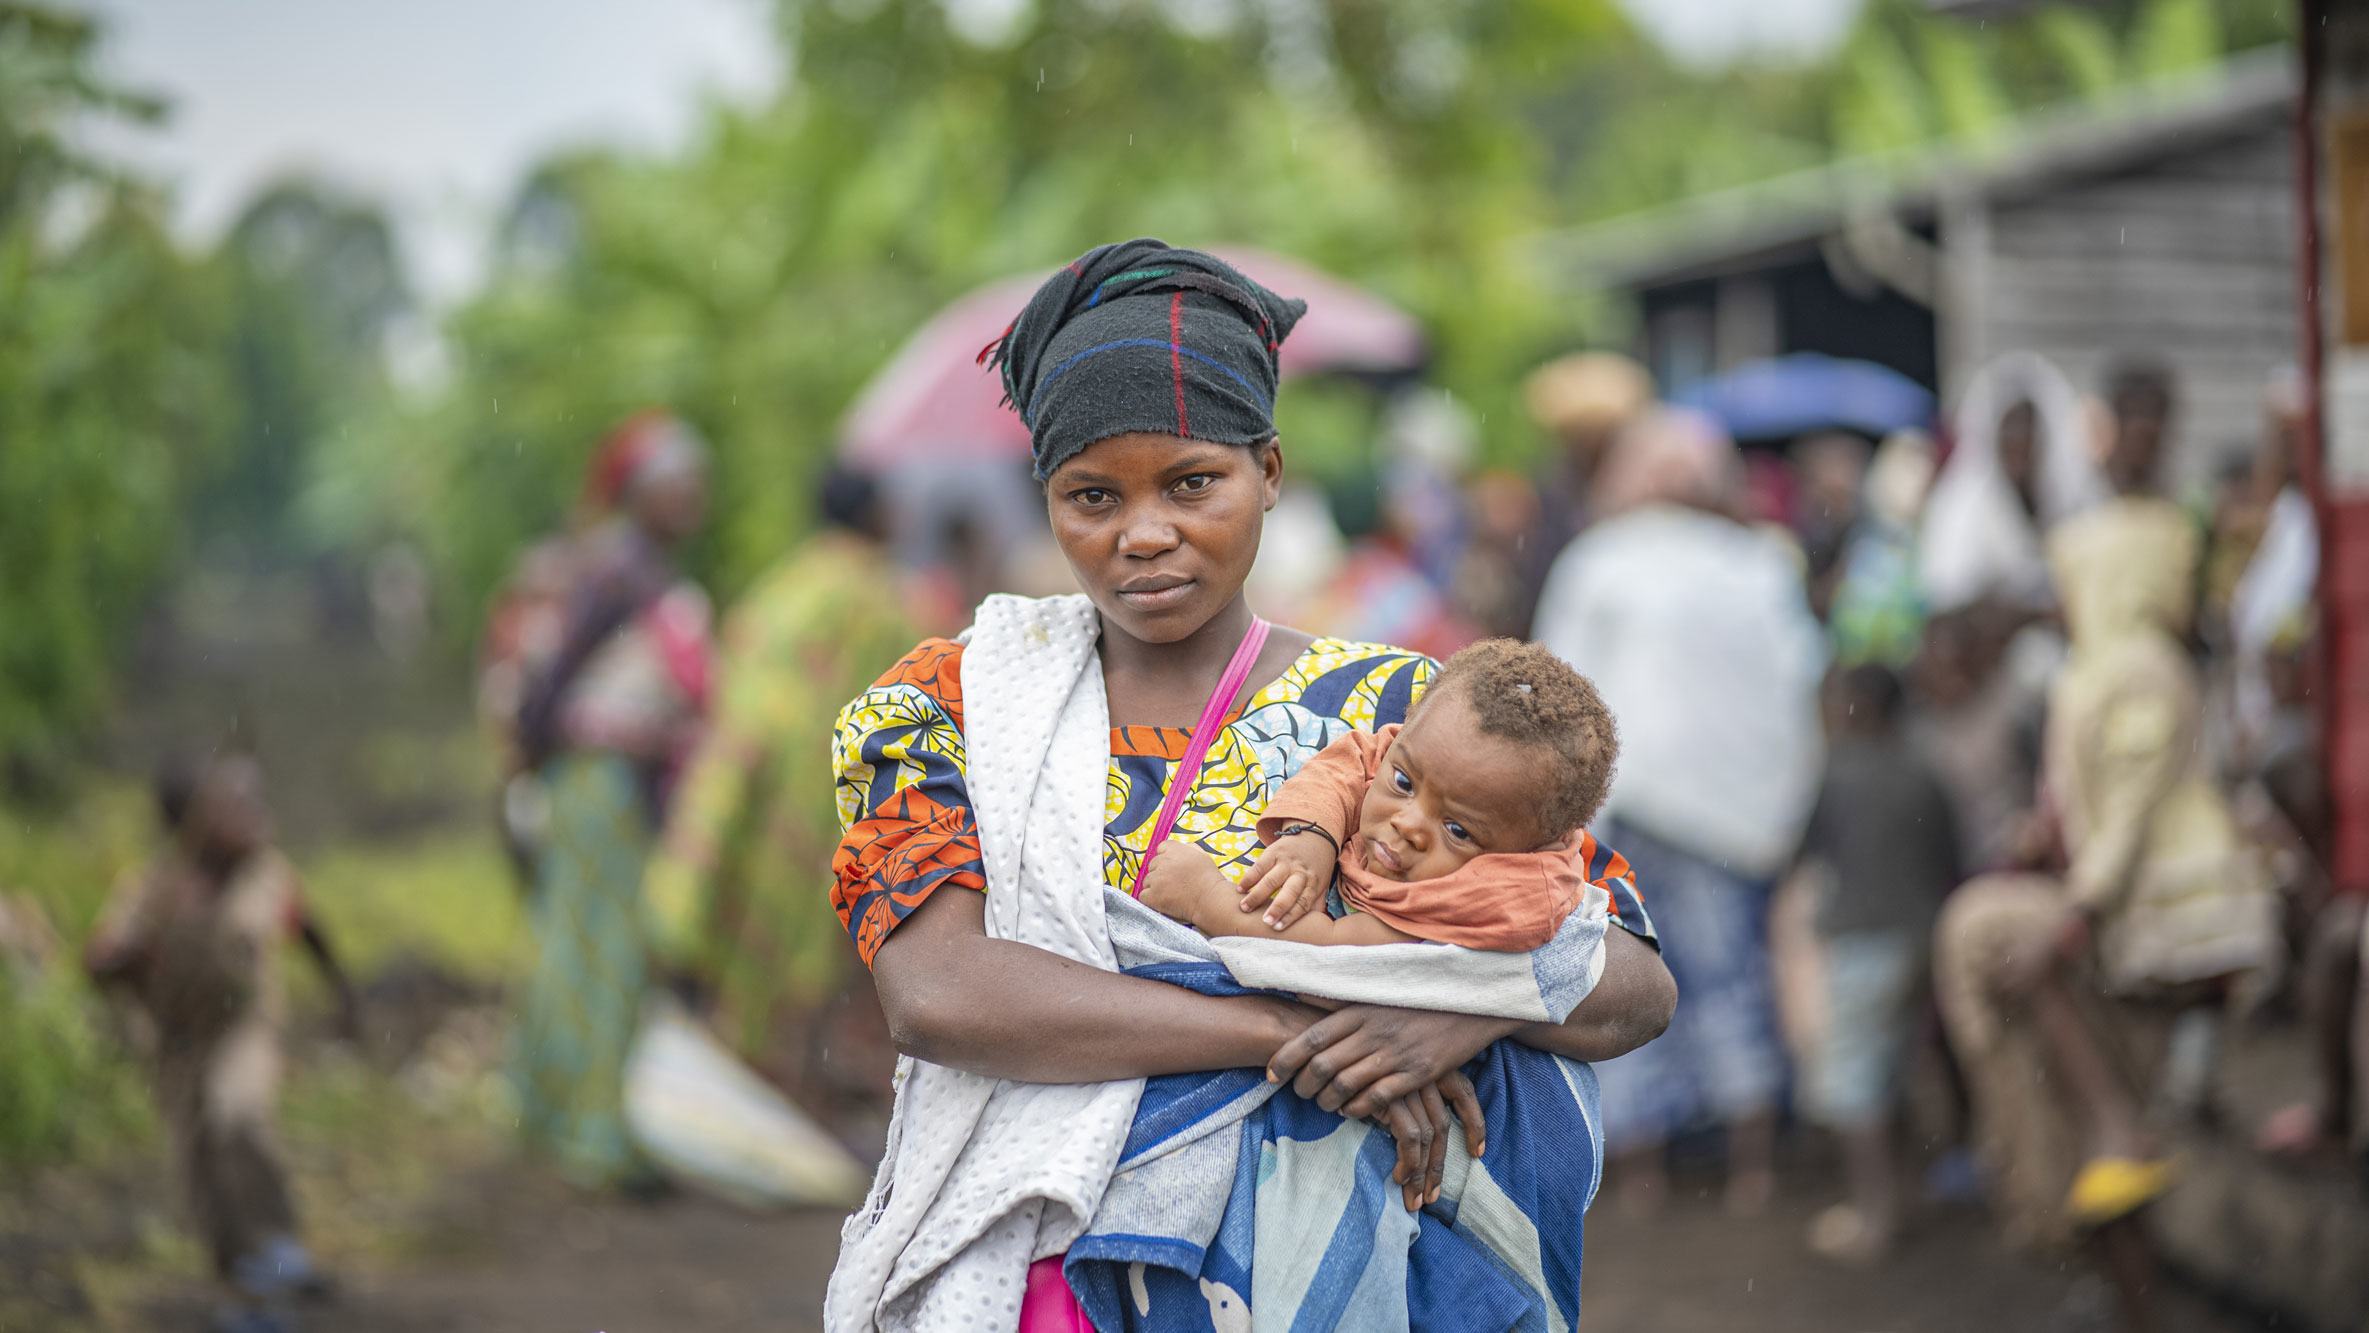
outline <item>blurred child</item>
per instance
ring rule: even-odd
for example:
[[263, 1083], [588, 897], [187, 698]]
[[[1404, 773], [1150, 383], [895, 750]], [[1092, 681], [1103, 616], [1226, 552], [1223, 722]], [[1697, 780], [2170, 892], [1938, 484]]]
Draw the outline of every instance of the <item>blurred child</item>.
[[1825, 969], [1827, 1021], [1804, 1086], [1807, 1113], [1841, 1139], [1852, 1200], [1820, 1214], [1810, 1234], [1814, 1248], [1831, 1258], [1862, 1263], [1882, 1256], [1895, 1236], [1900, 1212], [1892, 1138], [1892, 1111], [1927, 972], [1928, 942], [1941, 901], [1959, 880], [1960, 850], [1952, 804], [1937, 774], [1911, 743], [1901, 722], [1903, 690], [1895, 674], [1879, 664], [1864, 664], [1832, 673], [1821, 697], [1829, 745], [1821, 788], [1805, 838], [1804, 854], [1827, 867], [1829, 888], [1815, 918]]
[[2006, 662], [2008, 613], [1979, 604], [1935, 616], [1926, 623], [1919, 652], [1907, 669], [1919, 703], [1910, 729], [1951, 797], [1968, 873], [2008, 869], [2016, 864], [2023, 827], [2036, 804], [2041, 732], [2046, 706], [2045, 691]]
[[354, 997], [328, 943], [303, 905], [298, 875], [275, 847], [258, 764], [246, 755], [218, 755], [193, 771], [170, 769], [158, 778], [158, 801], [169, 841], [155, 860], [120, 886], [89, 945], [85, 963], [96, 981], [130, 993], [152, 1028], [155, 1094], [170, 1131], [194, 1218], [231, 1299], [214, 1324], [222, 1333], [268, 1333], [289, 1327], [275, 1306], [289, 1295], [324, 1296], [327, 1283], [298, 1239], [288, 1184], [273, 1140], [286, 1008], [277, 966], [281, 943], [298, 937], [337, 994], [346, 1032], [354, 1032]]

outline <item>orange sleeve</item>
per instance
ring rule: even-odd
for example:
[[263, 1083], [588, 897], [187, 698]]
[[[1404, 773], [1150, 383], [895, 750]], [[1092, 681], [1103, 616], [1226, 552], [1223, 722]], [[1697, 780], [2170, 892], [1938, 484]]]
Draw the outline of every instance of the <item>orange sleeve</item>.
[[833, 859], [832, 902], [867, 967], [892, 931], [932, 893], [945, 885], [984, 892], [986, 883], [977, 827], [967, 793], [962, 735], [961, 646], [942, 639], [923, 643], [842, 711], [835, 727], [832, 758], [843, 836]]
[[1285, 782], [1268, 804], [1256, 828], [1262, 843], [1271, 841], [1285, 824], [1312, 823], [1330, 835], [1338, 848], [1357, 830], [1364, 797], [1399, 727], [1395, 723], [1376, 732], [1351, 731], [1306, 762], [1295, 776]]

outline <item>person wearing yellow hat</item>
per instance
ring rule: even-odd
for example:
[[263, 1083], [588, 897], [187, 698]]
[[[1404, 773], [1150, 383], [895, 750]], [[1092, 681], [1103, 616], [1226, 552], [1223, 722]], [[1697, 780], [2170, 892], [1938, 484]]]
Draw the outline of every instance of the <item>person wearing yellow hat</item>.
[[1548, 437], [1552, 452], [1536, 483], [1536, 508], [1527, 531], [1513, 537], [1499, 557], [1510, 566], [1506, 605], [1482, 616], [1490, 633], [1527, 636], [1551, 562], [1588, 523], [1597, 508], [1592, 494], [1612, 440], [1656, 401], [1653, 377], [1633, 359], [1615, 352], [1576, 352], [1547, 361], [1528, 376], [1523, 389], [1525, 407], [1534, 424]]

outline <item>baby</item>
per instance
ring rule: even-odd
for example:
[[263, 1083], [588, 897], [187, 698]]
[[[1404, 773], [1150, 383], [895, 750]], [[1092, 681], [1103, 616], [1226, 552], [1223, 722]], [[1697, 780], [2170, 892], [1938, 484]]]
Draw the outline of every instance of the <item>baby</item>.
[[[1614, 720], [1590, 682], [1540, 645], [1495, 638], [1467, 648], [1448, 661], [1406, 724], [1348, 734], [1329, 746], [1279, 789], [1257, 824], [1265, 849], [1238, 886], [1207, 856], [1180, 842], [1163, 847], [1143, 876], [1143, 902], [1210, 935], [1258, 935], [1314, 944], [1374, 944], [1429, 941], [1485, 950], [1525, 953], [1549, 942], [1585, 895], [1584, 869], [1572, 857], [1578, 832], [1603, 804], [1618, 749]], [[1348, 914], [1336, 919], [1320, 909], [1337, 876]]]

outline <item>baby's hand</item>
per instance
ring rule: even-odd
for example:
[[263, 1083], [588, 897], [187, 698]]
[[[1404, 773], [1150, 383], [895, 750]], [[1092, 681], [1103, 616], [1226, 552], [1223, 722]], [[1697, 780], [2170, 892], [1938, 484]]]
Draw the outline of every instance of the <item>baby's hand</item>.
[[1139, 896], [1142, 903], [1182, 923], [1202, 927], [1227, 909], [1237, 893], [1236, 887], [1209, 855], [1192, 843], [1172, 839], [1162, 844], [1142, 873]]
[[1330, 841], [1317, 832], [1301, 832], [1282, 837], [1269, 845], [1244, 876], [1239, 910], [1248, 914], [1264, 908], [1263, 922], [1275, 931], [1285, 930], [1321, 904], [1332, 881], [1338, 854]]

